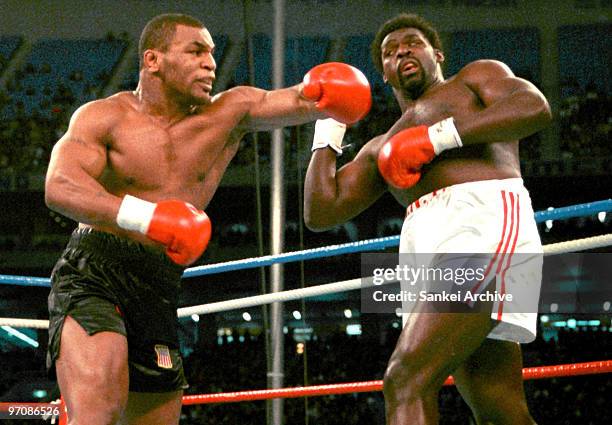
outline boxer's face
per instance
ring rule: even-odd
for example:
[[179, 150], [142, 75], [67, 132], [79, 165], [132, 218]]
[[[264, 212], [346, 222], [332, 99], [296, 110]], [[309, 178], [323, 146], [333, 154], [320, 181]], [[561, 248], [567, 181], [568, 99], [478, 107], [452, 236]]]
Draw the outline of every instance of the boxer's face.
[[178, 25], [173, 38], [166, 52], [162, 53], [162, 58], [160, 64], [160, 76], [169, 92], [182, 98], [190, 104], [205, 104], [210, 102], [213, 82], [215, 78], [216, 63], [213, 56], [215, 46], [211, 36], [207, 29], [182, 25]]
[[381, 50], [384, 80], [394, 87], [414, 94], [418, 97], [434, 79], [438, 64], [444, 60], [442, 52], [433, 48], [421, 31], [415, 28], [402, 28], [388, 34], [384, 39], [381, 45]]

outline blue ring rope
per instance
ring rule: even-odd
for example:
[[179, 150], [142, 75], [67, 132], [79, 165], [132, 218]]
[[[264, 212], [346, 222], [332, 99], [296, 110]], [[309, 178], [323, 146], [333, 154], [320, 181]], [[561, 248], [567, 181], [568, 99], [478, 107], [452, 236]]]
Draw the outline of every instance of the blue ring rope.
[[[277, 263], [286, 263], [360, 252], [371, 250], [381, 250], [399, 245], [400, 235], [392, 236], [315, 248], [299, 251], [264, 256], [253, 259], [245, 259], [227, 262], [194, 267], [184, 271], [183, 278], [193, 277], [238, 270], [268, 266]], [[612, 199], [574, 205], [536, 212], [534, 216], [537, 223], [549, 220], [559, 220], [596, 214], [600, 212], [612, 212]], [[8, 284], [20, 286], [27, 286], [50, 287], [50, 278], [7, 275], [0, 275], [0, 284]]]

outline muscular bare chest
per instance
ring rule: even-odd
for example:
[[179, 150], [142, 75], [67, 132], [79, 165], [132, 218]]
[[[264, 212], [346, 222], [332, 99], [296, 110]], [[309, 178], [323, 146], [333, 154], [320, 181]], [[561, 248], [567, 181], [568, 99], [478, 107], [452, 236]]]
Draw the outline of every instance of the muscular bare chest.
[[[408, 190], [400, 190], [390, 187], [390, 191], [399, 202], [406, 205], [425, 193], [454, 184], [483, 179], [515, 177], [519, 175], [516, 148], [513, 143], [483, 143], [464, 147], [443, 152], [430, 163], [423, 166], [420, 182]], [[422, 125], [431, 125], [447, 117], [454, 117], [456, 121], [469, 120], [471, 116], [484, 108], [482, 102], [470, 89], [460, 82], [450, 80], [443, 85], [432, 91], [409, 106], [391, 129], [396, 130]]]
[[431, 93], [423, 97], [412, 104], [406, 109], [396, 124], [404, 127], [408, 127], [422, 125], [430, 125], [450, 116], [454, 117], [458, 120], [479, 110], [483, 107], [480, 101], [475, 94], [464, 85], [453, 82], [448, 82], [441, 88], [432, 90]]
[[195, 116], [186, 118], [177, 123], [165, 126], [148, 116], [136, 113], [127, 115], [113, 131], [107, 147], [107, 168], [102, 178], [102, 182], [111, 192], [124, 193], [148, 194], [148, 197], [161, 199], [175, 197], [200, 205], [207, 203], [216, 188], [225, 169], [237, 150], [238, 140], [232, 140], [233, 123], [208, 117]]

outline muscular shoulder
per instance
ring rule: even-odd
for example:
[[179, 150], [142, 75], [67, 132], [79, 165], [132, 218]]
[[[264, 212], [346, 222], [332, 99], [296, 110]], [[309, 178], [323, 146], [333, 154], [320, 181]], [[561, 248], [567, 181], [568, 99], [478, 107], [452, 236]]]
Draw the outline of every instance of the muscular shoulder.
[[466, 83], [484, 81], [492, 79], [498, 79], [510, 77], [513, 77], [514, 75], [510, 68], [502, 62], [495, 60], [478, 60], [468, 64], [459, 71], [457, 75], [457, 78], [466, 82]]
[[102, 126], [112, 126], [125, 115], [128, 109], [128, 103], [124, 96], [115, 95], [110, 97], [89, 102], [82, 105], [73, 114], [71, 122], [77, 122], [82, 124]]
[[265, 95], [266, 91], [258, 88], [247, 86], [237, 86], [215, 95], [212, 100], [212, 104], [219, 103], [237, 105], [242, 105], [245, 111], [248, 110], [249, 105], [251, 105], [262, 100]]
[[86, 139], [102, 141], [110, 134], [112, 130], [125, 116], [129, 109], [129, 105], [125, 96], [119, 95], [115, 95], [110, 97], [89, 102], [79, 107], [74, 113], [71, 118], [68, 133], [70, 135]]

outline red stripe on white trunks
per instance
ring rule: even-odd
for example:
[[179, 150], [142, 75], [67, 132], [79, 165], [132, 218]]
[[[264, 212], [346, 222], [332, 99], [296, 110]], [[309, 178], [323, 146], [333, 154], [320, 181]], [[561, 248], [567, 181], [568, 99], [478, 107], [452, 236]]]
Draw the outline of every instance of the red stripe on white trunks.
[[[514, 194], [510, 193], [511, 197], [512, 195], [516, 196], [516, 208], [514, 209], [516, 212], [516, 224], [514, 233], [513, 238], [512, 245], [508, 254], [506, 265], [503, 269], [501, 279], [502, 283], [501, 288], [501, 299], [498, 310], [497, 320], [501, 320], [503, 312], [504, 300], [503, 296], [505, 295], [506, 291], [505, 279], [506, 273], [510, 266], [512, 257], [515, 251], [518, 238], [520, 223], [520, 199], [518, 194]], [[513, 202], [514, 204], [514, 198], [511, 198]]]
[[495, 253], [493, 257], [490, 261], [485, 270], [483, 279], [475, 286], [471, 289], [471, 293], [476, 294], [480, 288], [481, 285], [485, 282], [487, 277], [496, 261], [500, 253], [506, 237], [506, 232], [508, 221], [508, 206], [507, 201], [505, 195], [506, 192], [502, 190], [501, 195], [503, 203], [503, 222], [501, 236], [498, 243]]
[[438, 189], [421, 197], [410, 204], [406, 209], [406, 215], [408, 216], [416, 210], [426, 205], [438, 194], [440, 194], [446, 191], [446, 188]]

